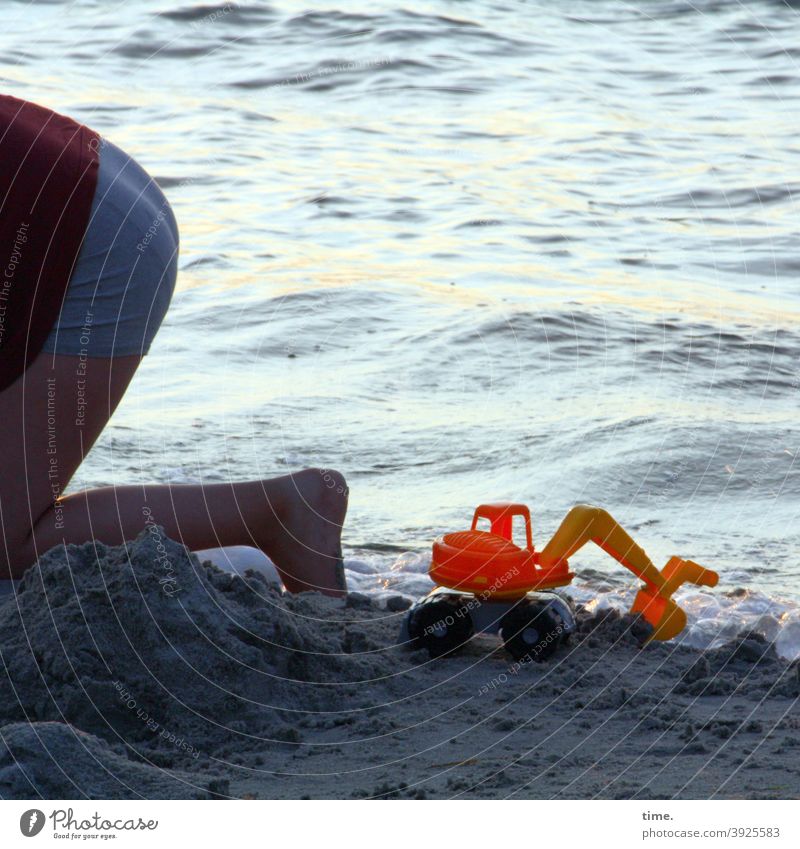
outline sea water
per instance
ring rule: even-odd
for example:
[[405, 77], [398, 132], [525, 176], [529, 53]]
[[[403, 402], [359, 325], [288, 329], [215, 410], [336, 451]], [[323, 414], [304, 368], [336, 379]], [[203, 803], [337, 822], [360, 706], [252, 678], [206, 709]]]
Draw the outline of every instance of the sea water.
[[[790, 3], [657, 0], [635, 2], [360, 2], [194, 4], [172, 0], [135, 3], [6, 3], [2, 14], [8, 50], [0, 57], [1, 90], [74, 115], [132, 153], [160, 181], [182, 228], [180, 274], [172, 309], [122, 404], [70, 487], [142, 481], [220, 481], [265, 477], [312, 465], [341, 469], [352, 487], [344, 544], [351, 586], [372, 593], [418, 595], [428, 590], [427, 553], [436, 534], [466, 527], [477, 503], [500, 499], [526, 502], [533, 511], [535, 541], [541, 546], [574, 502], [606, 506], [660, 567], [674, 553], [720, 572], [716, 591], [683, 591], [696, 644], [712, 644], [736, 627], [755, 627], [771, 639], [789, 635], [783, 654], [800, 654], [800, 484], [797, 423], [800, 338], [799, 228], [800, 9]], [[589, 605], [625, 605], [634, 589], [633, 577], [600, 552], [587, 548], [572, 560], [580, 576], [573, 592]]]

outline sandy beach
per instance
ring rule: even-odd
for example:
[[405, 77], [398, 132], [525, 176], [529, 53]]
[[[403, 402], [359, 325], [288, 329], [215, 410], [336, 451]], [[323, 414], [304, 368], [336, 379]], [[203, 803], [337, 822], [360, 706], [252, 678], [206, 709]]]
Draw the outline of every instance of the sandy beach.
[[49, 552], [27, 573], [17, 595], [0, 606], [0, 795], [4, 798], [574, 798], [797, 798], [800, 727], [793, 708], [800, 693], [800, 665], [781, 661], [763, 637], [743, 634], [723, 648], [702, 652], [666, 643], [640, 647], [637, 624], [613, 612], [593, 616], [579, 610], [579, 631], [550, 663], [514, 664], [493, 638], [477, 637], [458, 656], [434, 661], [396, 645], [405, 599], [374, 600], [356, 593], [343, 602], [312, 593], [283, 596], [254, 572], [244, 579], [203, 564], [180, 545], [149, 530], [125, 548], [87, 544]]

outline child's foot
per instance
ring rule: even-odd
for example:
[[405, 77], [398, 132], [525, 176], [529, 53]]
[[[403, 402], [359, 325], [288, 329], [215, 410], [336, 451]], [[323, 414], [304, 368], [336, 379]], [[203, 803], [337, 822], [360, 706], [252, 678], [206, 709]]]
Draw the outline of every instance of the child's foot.
[[292, 592], [316, 590], [335, 597], [347, 594], [341, 550], [341, 532], [347, 508], [348, 490], [344, 477], [339, 472], [322, 469], [308, 469], [283, 478], [286, 489], [284, 496], [276, 507], [277, 518], [283, 531], [275, 538], [267, 541], [262, 548], [275, 564], [287, 589]]

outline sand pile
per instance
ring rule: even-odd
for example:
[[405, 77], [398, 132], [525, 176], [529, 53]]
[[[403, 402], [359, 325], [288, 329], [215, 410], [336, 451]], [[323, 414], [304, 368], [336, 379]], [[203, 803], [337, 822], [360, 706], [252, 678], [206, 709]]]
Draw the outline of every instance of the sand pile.
[[188, 777], [181, 778], [139, 762], [129, 760], [124, 745], [111, 746], [104, 741], [64, 723], [47, 722], [35, 724], [19, 723], [0, 728], [0, 798], [103, 798], [139, 797], [155, 799], [166, 798], [207, 798], [209, 793], [196, 786], [197, 782]]
[[191, 759], [246, 738], [267, 744], [291, 741], [298, 710], [312, 713], [338, 708], [344, 699], [357, 706], [369, 690], [356, 682], [382, 676], [387, 664], [373, 655], [352, 654], [352, 642], [364, 644], [366, 638], [330, 614], [343, 605], [320, 597], [283, 597], [254, 572], [246, 580], [200, 563], [183, 546], [165, 537], [160, 529], [152, 527], [127, 546], [111, 547], [89, 544], [51, 550], [26, 574], [17, 595], [0, 608], [0, 650], [7, 674], [0, 677], [0, 722], [62, 720], [112, 741], [167, 744], [173, 754]]

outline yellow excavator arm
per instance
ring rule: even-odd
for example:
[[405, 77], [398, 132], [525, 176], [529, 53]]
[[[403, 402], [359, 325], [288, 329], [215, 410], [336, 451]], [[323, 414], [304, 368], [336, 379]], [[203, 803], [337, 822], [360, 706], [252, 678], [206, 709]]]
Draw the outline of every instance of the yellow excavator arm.
[[654, 630], [648, 640], [668, 640], [680, 633], [686, 625], [686, 614], [670, 597], [684, 582], [715, 587], [719, 577], [717, 573], [692, 561], [673, 556], [660, 572], [645, 553], [605, 509], [589, 505], [577, 505], [571, 509], [551, 539], [539, 555], [539, 564], [545, 568], [551, 568], [568, 559], [586, 543], [592, 541], [645, 582], [635, 599], [630, 612], [641, 614]]

